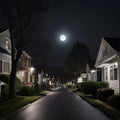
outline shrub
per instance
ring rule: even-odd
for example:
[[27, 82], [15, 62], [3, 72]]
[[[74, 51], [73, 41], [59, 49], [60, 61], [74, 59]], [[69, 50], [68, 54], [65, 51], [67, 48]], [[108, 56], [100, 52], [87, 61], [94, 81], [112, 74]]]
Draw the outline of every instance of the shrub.
[[80, 87], [82, 88], [80, 88], [83, 93], [84, 91], [84, 94], [91, 94], [91, 87], [93, 84], [93, 82], [91, 81], [87, 81], [89, 82], [82, 82]]
[[82, 91], [83, 92], [85, 93], [83, 94], [90, 94], [95, 98], [97, 98], [97, 90], [101, 88], [106, 88], [107, 87], [107, 83], [103, 82], [98, 82], [89, 81], [81, 83], [78, 85], [78, 89]]
[[78, 91], [82, 91], [81, 88], [81, 83], [78, 83], [76, 86]]
[[45, 90], [50, 90], [50, 86], [46, 84], [43, 84], [38, 87], [40, 87], [40, 91]]
[[92, 86], [91, 87], [91, 93], [94, 98], [97, 98], [97, 91], [98, 89], [107, 88], [107, 83], [103, 82], [93, 82]]
[[[8, 84], [9, 84], [10, 75], [8, 74], [0, 74], [0, 80], [5, 83]], [[21, 82], [19, 78], [17, 77], [16, 76], [15, 85], [16, 91], [18, 91], [21, 87]]]
[[17, 94], [19, 95], [26, 96], [32, 96], [34, 93], [34, 91], [32, 87], [27, 86], [23, 86]]
[[120, 96], [117, 95], [113, 95], [111, 96], [107, 99], [107, 103], [112, 106], [120, 110]]
[[72, 85], [67, 85], [67, 88], [72, 88]]
[[9, 86], [7, 85], [3, 85], [1, 89], [1, 96], [3, 97], [7, 97], [9, 94]]
[[114, 94], [114, 90], [113, 90], [109, 88], [102, 88], [104, 89], [99, 89], [97, 93], [98, 93], [97, 96], [98, 94], [98, 99], [102, 100], [102, 101], [106, 102], [107, 98], [113, 95]]

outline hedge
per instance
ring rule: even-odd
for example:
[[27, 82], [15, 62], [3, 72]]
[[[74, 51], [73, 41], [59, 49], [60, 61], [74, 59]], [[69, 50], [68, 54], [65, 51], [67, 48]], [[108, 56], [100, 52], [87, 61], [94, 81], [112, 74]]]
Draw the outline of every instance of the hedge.
[[[8, 84], [9, 84], [10, 74], [0, 74], [0, 80], [5, 83]], [[15, 85], [16, 91], [18, 91], [21, 87], [21, 82], [19, 78], [17, 77], [16, 76]]]
[[120, 110], [120, 96], [118, 95], [114, 95], [110, 96], [107, 100], [107, 103], [112, 106]]
[[3, 97], [7, 97], [9, 94], [9, 86], [7, 85], [5, 85], [1, 87], [1, 96]]
[[28, 86], [23, 86], [17, 94], [19, 95], [26, 96], [31, 96], [35, 94], [33, 93], [35, 93], [33, 88]]
[[107, 83], [103, 82], [99, 82], [87, 81], [88, 82], [83, 82], [77, 85], [79, 91], [83, 92], [85, 94], [90, 94], [95, 98], [97, 98], [97, 90], [101, 88], [107, 88]]
[[113, 90], [109, 88], [102, 88], [104, 89], [100, 89], [97, 91], [98, 95], [98, 99], [99, 99], [105, 102], [107, 101], [107, 98], [113, 95], [114, 95], [114, 90]]
[[[1, 96], [3, 97], [8, 96], [9, 92], [9, 84], [10, 74], [0, 74], [0, 80], [5, 83], [7, 84], [3, 86], [2, 85]], [[17, 93], [20, 89], [22, 84], [21, 83], [20, 79], [17, 77], [16, 76], [15, 85], [15, 89]]]

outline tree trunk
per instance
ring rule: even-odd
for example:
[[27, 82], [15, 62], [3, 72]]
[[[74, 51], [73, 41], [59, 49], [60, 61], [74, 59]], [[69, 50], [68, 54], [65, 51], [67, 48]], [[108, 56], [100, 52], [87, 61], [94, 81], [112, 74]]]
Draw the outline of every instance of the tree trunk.
[[36, 93], [39, 92], [39, 88], [38, 81], [38, 70], [36, 68], [35, 73], [35, 77], [34, 88]]
[[10, 100], [11, 98], [15, 98], [16, 96], [15, 84], [16, 74], [17, 69], [17, 65], [14, 61], [12, 64], [11, 74], [10, 74], [9, 87], [9, 96]]

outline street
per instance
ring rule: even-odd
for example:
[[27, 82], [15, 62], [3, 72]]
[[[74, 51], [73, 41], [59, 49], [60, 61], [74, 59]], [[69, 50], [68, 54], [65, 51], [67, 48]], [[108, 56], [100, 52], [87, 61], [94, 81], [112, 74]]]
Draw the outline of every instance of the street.
[[59, 88], [51, 92], [46, 96], [40, 99], [24, 109], [19, 111], [14, 114], [9, 118], [6, 120], [111, 120], [107, 117], [101, 112], [80, 98], [80, 97], [73, 93], [68, 90], [69, 89], [63, 88]]

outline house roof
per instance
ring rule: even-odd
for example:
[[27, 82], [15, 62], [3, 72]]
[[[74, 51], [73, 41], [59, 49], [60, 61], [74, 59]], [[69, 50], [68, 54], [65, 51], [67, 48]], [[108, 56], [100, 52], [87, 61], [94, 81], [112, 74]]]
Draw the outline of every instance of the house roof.
[[104, 38], [109, 44], [112, 48], [118, 52], [120, 52], [120, 38], [116, 38], [104, 37]]
[[0, 52], [10, 55], [11, 55], [7, 50], [2, 48], [1, 46], [0, 48]]
[[7, 28], [0, 28], [0, 33], [1, 33], [7, 30]]
[[30, 55], [25, 51], [24, 51], [21, 53], [29, 59], [32, 59]]

